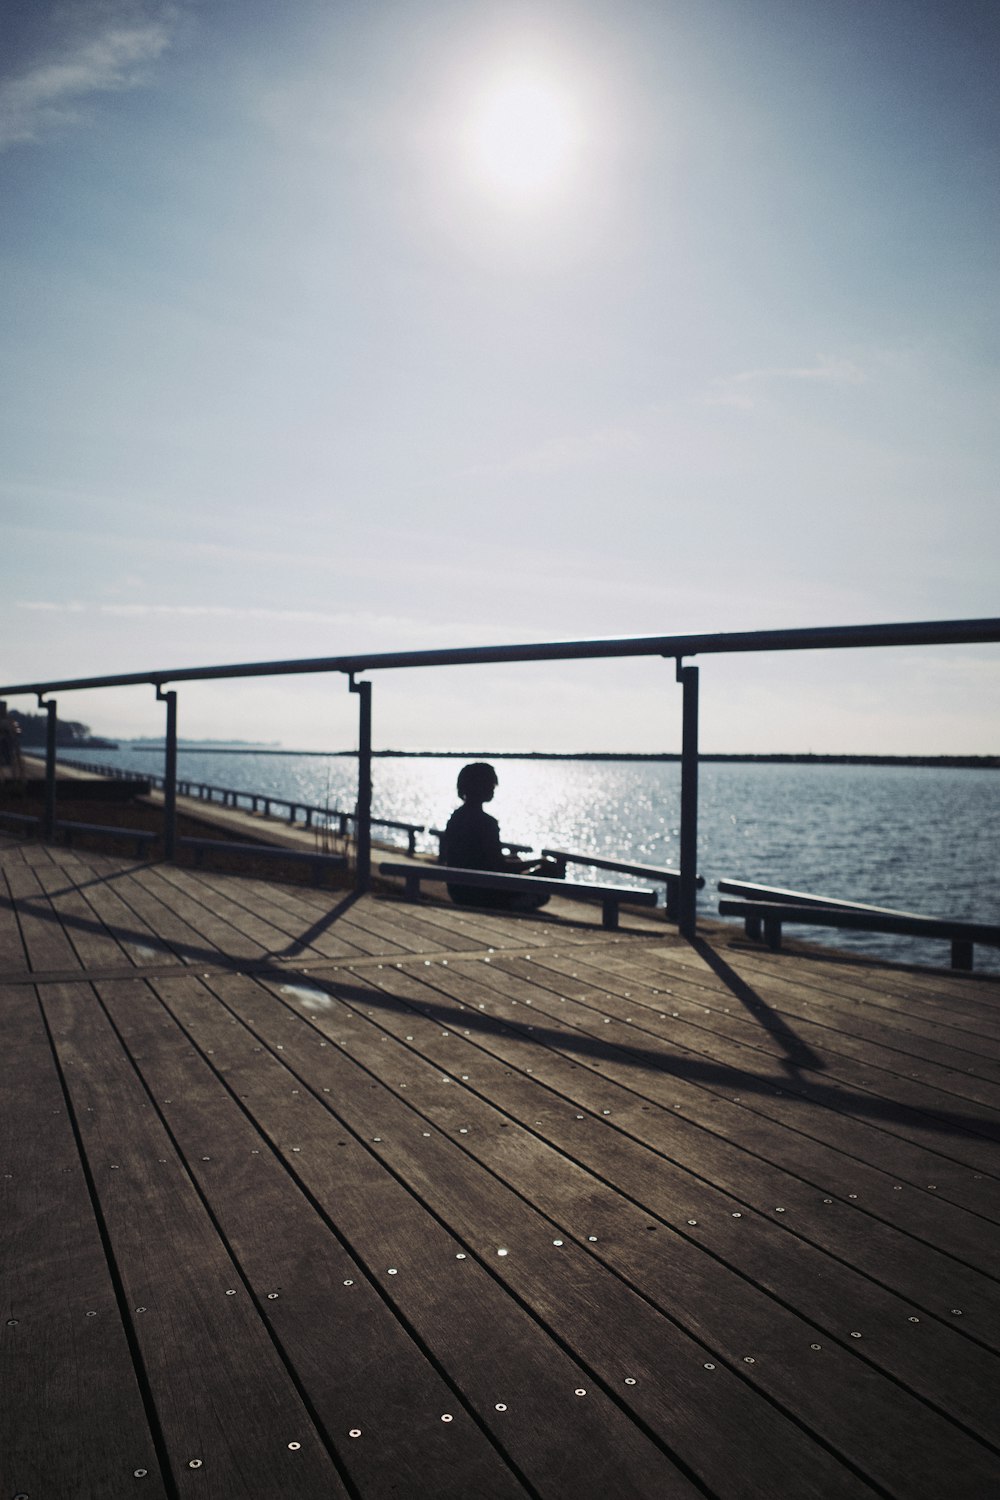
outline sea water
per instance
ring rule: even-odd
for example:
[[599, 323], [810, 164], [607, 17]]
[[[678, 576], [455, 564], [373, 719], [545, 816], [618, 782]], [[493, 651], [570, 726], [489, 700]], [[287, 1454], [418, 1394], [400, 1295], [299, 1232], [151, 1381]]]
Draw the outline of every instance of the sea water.
[[[707, 915], [717, 912], [719, 878], [732, 878], [944, 917], [997, 923], [1000, 919], [997, 818], [1000, 772], [990, 769], [757, 763], [704, 763], [699, 774], [699, 871], [706, 877], [698, 908]], [[500, 822], [503, 839], [674, 868], [679, 864], [680, 768], [677, 762], [547, 761], [497, 760], [499, 784], [491, 810]], [[356, 762], [348, 757], [180, 749], [179, 778], [349, 811], [356, 801]], [[455, 783], [459, 759], [377, 757], [373, 764], [373, 816], [441, 828], [456, 804]], [[947, 943], [794, 927], [796, 937], [908, 961], [939, 964], [948, 962]], [[124, 745], [117, 751], [72, 752], [72, 761], [111, 764], [157, 776], [163, 773], [163, 752]], [[1000, 973], [1000, 951], [978, 948], [976, 968]], [[418, 838], [418, 847], [436, 851], [436, 839]]]

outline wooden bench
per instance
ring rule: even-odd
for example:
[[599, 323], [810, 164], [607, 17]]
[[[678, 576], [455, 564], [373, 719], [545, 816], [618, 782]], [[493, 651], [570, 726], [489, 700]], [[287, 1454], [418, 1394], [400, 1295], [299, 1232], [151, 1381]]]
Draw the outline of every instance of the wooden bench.
[[41, 819], [39, 815], [28, 815], [4, 810], [0, 812], [0, 823], [12, 823], [27, 832], [29, 827], [36, 828], [40, 825]]
[[55, 825], [56, 833], [64, 835], [66, 844], [71, 847], [74, 833], [96, 834], [105, 837], [117, 837], [127, 841], [133, 841], [137, 858], [147, 851], [159, 836], [155, 831], [140, 830], [118, 825], [105, 825], [82, 822], [58, 820]]
[[288, 849], [279, 846], [252, 844], [201, 837], [184, 836], [177, 840], [177, 846], [195, 851], [197, 864], [202, 864], [206, 852], [226, 853], [257, 859], [280, 859], [297, 863], [308, 863], [312, 868], [313, 878], [316, 882], [323, 871], [345, 869], [348, 864], [347, 856]]
[[[632, 875], [644, 879], [665, 884], [665, 909], [668, 920], [676, 920], [679, 913], [680, 871], [667, 868], [627, 862], [586, 854], [578, 854], [556, 849], [543, 848], [542, 856], [556, 861], [564, 872], [568, 862], [617, 873]], [[696, 881], [697, 890], [704, 888], [705, 878], [699, 874]]]
[[[74, 821], [58, 820], [55, 825], [55, 833], [63, 835], [67, 845], [72, 846], [73, 833], [84, 833], [115, 837], [133, 841], [137, 858], [159, 837], [155, 832], [133, 829], [118, 825], [103, 825]], [[41, 830], [42, 817], [3, 811], [0, 815], [0, 822], [15, 823], [26, 833], [30, 830]]]
[[947, 940], [951, 945], [951, 968], [970, 972], [973, 967], [974, 945], [1000, 946], [1000, 925], [945, 919], [782, 889], [722, 879], [718, 884], [718, 891], [743, 896], [740, 900], [720, 900], [719, 915], [743, 917], [746, 935], [753, 940], [764, 940], [773, 951], [780, 950], [783, 924], [792, 923]]
[[404, 878], [405, 894], [409, 899], [419, 899], [421, 881], [443, 882], [459, 886], [472, 886], [501, 891], [540, 893], [602, 903], [602, 926], [610, 931], [618, 928], [619, 906], [622, 902], [640, 906], [656, 906], [657, 897], [654, 890], [633, 890], [587, 883], [579, 883], [528, 875], [463, 869], [458, 867], [388, 861], [379, 864], [379, 874]]

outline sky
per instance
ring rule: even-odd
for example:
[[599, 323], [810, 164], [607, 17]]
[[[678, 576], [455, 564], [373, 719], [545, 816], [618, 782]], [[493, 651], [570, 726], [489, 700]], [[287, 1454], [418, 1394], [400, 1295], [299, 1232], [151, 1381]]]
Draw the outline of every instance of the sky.
[[[17, 0], [6, 7], [0, 51], [0, 516], [7, 627], [0, 636], [0, 683], [363, 651], [1000, 615], [997, 474], [1000, 9], [980, 0], [537, 0], [287, 0]], [[702, 748], [718, 752], [994, 753], [1000, 750], [1000, 646], [702, 658]], [[382, 746], [632, 750], [678, 749], [681, 701], [671, 662], [648, 660], [377, 674], [374, 741]], [[341, 676], [180, 688], [180, 733], [334, 749], [353, 743], [357, 708]], [[111, 736], [156, 733], [164, 721], [151, 689], [62, 694], [59, 712]]]

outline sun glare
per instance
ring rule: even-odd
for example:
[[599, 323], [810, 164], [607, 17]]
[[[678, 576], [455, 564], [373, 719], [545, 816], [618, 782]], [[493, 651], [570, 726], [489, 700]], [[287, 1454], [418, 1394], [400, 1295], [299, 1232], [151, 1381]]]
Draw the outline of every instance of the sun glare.
[[466, 162], [477, 186], [497, 202], [513, 207], [535, 204], [566, 186], [573, 173], [581, 143], [581, 124], [572, 97], [559, 80], [539, 69], [520, 66], [497, 75], [484, 89], [473, 106], [466, 136]]

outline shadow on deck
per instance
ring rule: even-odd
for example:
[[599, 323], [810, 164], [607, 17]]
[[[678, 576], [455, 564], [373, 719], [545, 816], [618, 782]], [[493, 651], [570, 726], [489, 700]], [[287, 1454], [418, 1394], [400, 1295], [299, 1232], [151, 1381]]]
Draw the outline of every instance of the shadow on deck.
[[531, 918], [340, 894], [0, 840], [0, 999], [9, 1086], [3, 1091], [4, 1387], [0, 1466], [8, 1494], [221, 1496], [510, 1497], [824, 1496], [981, 1497], [998, 1489], [1000, 1302], [995, 1260], [1000, 1090], [998, 982], [857, 960], [752, 951], [727, 928], [685, 944], [660, 922], [634, 916], [609, 935], [579, 906]]

